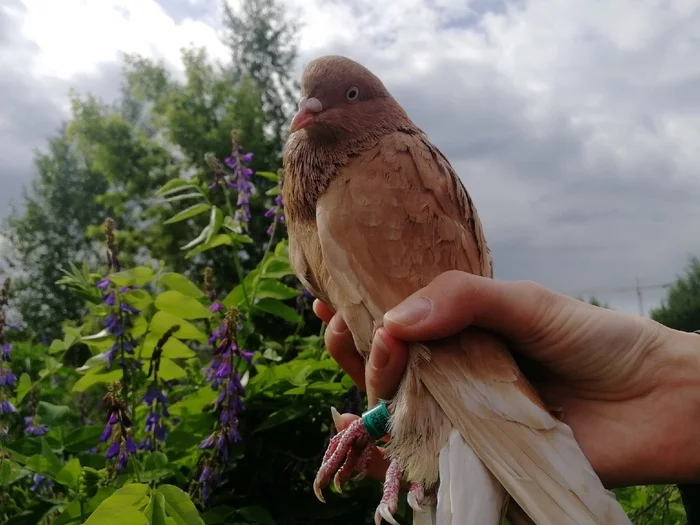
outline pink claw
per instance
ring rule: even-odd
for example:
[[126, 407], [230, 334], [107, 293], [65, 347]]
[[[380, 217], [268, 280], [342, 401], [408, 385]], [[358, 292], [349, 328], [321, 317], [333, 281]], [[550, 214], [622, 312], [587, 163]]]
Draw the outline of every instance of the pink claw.
[[399, 525], [392, 515], [397, 511], [398, 503], [398, 497], [403, 476], [396, 461], [392, 461], [389, 466], [386, 473], [383, 491], [383, 495], [379, 505], [376, 510], [375, 515], [375, 525], [380, 525], [383, 517], [384, 520], [393, 525]]
[[425, 498], [425, 492], [423, 484], [419, 483], [411, 483], [407, 497], [407, 501], [409, 505], [414, 511], [419, 512], [423, 512], [424, 510], [421, 506]]
[[320, 501], [325, 503], [321, 489], [327, 485], [336, 472], [336, 489], [338, 482], [342, 482], [344, 477], [352, 473], [358, 458], [357, 450], [353, 450], [353, 445], [364, 449], [369, 445], [374, 446], [362, 420], [358, 419], [352, 423], [345, 429], [333, 437], [325, 454], [321, 465], [313, 484], [314, 493]]

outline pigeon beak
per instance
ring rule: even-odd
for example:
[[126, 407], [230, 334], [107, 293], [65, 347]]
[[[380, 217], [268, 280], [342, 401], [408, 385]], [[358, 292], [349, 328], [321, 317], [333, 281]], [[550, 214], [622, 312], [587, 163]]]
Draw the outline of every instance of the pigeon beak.
[[322, 111], [322, 104], [317, 98], [302, 98], [299, 103], [299, 109], [294, 118], [291, 124], [290, 131], [292, 133], [305, 128], [312, 124], [316, 115]]

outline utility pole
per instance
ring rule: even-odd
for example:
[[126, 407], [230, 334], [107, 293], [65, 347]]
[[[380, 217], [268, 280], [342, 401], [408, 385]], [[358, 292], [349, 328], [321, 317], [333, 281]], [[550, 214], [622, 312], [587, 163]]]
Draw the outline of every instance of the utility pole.
[[575, 293], [567, 293], [566, 295], [577, 297], [581, 297], [587, 295], [593, 295], [597, 297], [601, 293], [605, 294], [614, 293], [636, 292], [639, 312], [639, 316], [645, 316], [643, 297], [643, 290], [663, 288], [669, 288], [672, 284], [671, 282], [647, 285], [642, 285], [640, 278], [636, 277], [635, 280], [635, 286], [623, 287], [602, 288], [579, 291]]
[[640, 279], [637, 277], [635, 277], [636, 287], [637, 299], [638, 297], [639, 315], [644, 317], [643, 301], [641, 288]]

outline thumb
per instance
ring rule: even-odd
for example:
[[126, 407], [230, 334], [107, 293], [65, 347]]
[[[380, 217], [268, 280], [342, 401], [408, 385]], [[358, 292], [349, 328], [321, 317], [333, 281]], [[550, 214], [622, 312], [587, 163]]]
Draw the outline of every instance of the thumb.
[[449, 271], [440, 275], [429, 284], [386, 313], [382, 325], [391, 336], [406, 341], [426, 341], [450, 336], [473, 324], [498, 333], [511, 339], [522, 340], [537, 334], [538, 327], [546, 323], [545, 318], [559, 307], [565, 298], [533, 282], [506, 282], [458, 271]]

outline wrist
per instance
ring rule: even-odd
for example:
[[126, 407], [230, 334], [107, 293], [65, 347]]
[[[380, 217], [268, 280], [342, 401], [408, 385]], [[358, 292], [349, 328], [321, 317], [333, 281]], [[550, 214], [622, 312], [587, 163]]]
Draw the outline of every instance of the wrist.
[[666, 400], [660, 405], [666, 408], [655, 416], [658, 420], [657, 455], [656, 467], [658, 471], [654, 477], [660, 482], [679, 484], [700, 483], [700, 335], [665, 328], [664, 343], [661, 350], [665, 363], [659, 367], [657, 394]]

